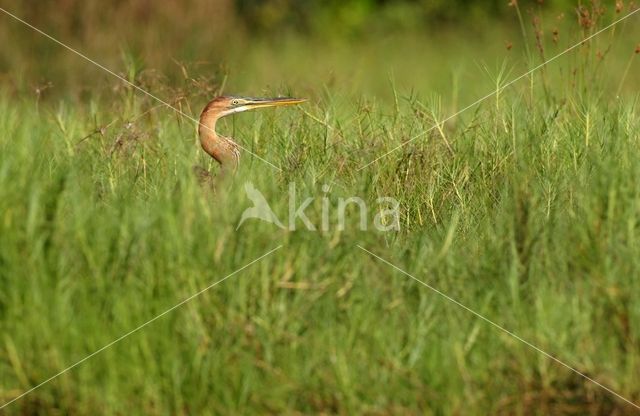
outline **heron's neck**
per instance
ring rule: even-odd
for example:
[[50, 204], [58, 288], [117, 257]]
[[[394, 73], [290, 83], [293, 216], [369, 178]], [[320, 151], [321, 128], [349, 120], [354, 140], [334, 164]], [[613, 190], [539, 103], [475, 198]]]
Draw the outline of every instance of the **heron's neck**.
[[239, 161], [239, 156], [238, 145], [231, 139], [217, 134], [215, 130], [216, 123], [220, 117], [219, 115], [205, 110], [200, 117], [198, 129], [200, 141], [202, 147], [204, 151], [221, 164], [223, 168], [227, 168], [236, 169]]

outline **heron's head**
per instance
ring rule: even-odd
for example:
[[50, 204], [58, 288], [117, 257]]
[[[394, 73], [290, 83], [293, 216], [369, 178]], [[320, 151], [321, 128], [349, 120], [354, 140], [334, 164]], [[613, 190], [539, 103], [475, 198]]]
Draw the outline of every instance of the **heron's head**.
[[215, 111], [220, 117], [240, 112], [256, 109], [270, 107], [292, 105], [301, 103], [306, 101], [306, 99], [302, 99], [286, 97], [268, 98], [241, 97], [239, 96], [222, 96], [216, 98], [209, 103], [205, 111]]

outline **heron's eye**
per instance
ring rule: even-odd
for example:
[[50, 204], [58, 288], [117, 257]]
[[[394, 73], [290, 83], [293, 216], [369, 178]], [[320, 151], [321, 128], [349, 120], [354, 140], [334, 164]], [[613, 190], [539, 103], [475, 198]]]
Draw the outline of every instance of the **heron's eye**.
[[237, 99], [233, 99], [231, 103], [231, 104], [235, 106], [235, 105], [239, 105], [240, 103], [241, 102]]

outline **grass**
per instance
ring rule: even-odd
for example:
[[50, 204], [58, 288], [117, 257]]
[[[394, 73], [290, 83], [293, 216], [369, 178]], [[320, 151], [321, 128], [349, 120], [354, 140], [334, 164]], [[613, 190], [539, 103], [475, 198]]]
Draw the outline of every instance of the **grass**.
[[[67, 94], [37, 101], [21, 87], [0, 96], [0, 400], [6, 402], [277, 246], [283, 248], [3, 409], [5, 414], [601, 414], [632, 414], [636, 409], [453, 304], [357, 248], [363, 246], [638, 404], [640, 400], [640, 305], [635, 294], [640, 293], [640, 212], [637, 79], [620, 77], [634, 61], [629, 33], [597, 42], [569, 56], [433, 131], [432, 124], [521, 72], [522, 62], [513, 58], [497, 65], [482, 64], [506, 52], [479, 49], [478, 43], [451, 34], [469, 55], [442, 56], [436, 69], [428, 63], [441, 52], [430, 48], [408, 68], [404, 67], [406, 53], [383, 40], [371, 40], [359, 58], [369, 75], [350, 74], [349, 49], [320, 48], [315, 56], [295, 39], [279, 51], [264, 43], [229, 58], [233, 69], [251, 68], [229, 81], [236, 90], [269, 83], [284, 68], [299, 76], [280, 89], [311, 98], [304, 108], [245, 114], [222, 122], [220, 129], [283, 170], [277, 171], [244, 153], [240, 172], [212, 193], [203, 191], [190, 171], [193, 164], [218, 169], [199, 151], [193, 125], [125, 88], [114, 89], [100, 81], [90, 96]], [[322, 184], [333, 184], [329, 196], [333, 225], [339, 196], [361, 196], [374, 207], [378, 196], [394, 196], [401, 204], [401, 232], [359, 232], [354, 211], [344, 232], [285, 231], [254, 220], [235, 230], [244, 208], [249, 206], [242, 183], [253, 182], [282, 218], [287, 216], [287, 184], [295, 181], [300, 198], [316, 197], [307, 214], [317, 223], [321, 217]], [[174, 101], [193, 116], [224, 79], [216, 77], [204, 93], [185, 80], [173, 84], [151, 80], [153, 90]], [[360, 167], [419, 133], [419, 138], [364, 170]], [[389, 51], [391, 72], [373, 67], [380, 51]], [[129, 75], [138, 82], [146, 75], [131, 63]], [[602, 64], [596, 51], [612, 48]], [[428, 75], [420, 78], [420, 68], [431, 68]]]

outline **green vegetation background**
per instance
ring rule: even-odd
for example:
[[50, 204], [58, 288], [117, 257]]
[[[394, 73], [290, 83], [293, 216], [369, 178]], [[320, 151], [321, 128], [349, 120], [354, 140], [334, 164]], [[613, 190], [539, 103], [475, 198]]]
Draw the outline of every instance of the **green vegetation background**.
[[[212, 193], [198, 184], [191, 166], [204, 166], [215, 175], [219, 168], [200, 151], [193, 123], [3, 14], [0, 22], [0, 406], [204, 288], [281, 245], [278, 251], [1, 410], [3, 414], [630, 414], [638, 409], [465, 311], [359, 249], [360, 244], [634, 402], [640, 401], [640, 192], [638, 18], [634, 17], [445, 123], [446, 118], [634, 9], [630, 2], [505, 2], [347, 1], [343, 2], [119, 1], [4, 2], [0, 5], [195, 118], [209, 98], [221, 93], [304, 96], [310, 100], [305, 106], [243, 114], [221, 121], [219, 130], [278, 167], [278, 171], [243, 152], [241, 170]], [[362, 196], [375, 211], [378, 196], [394, 196], [402, 204], [400, 233], [360, 232], [355, 210], [344, 230], [286, 232], [255, 220], [235, 229], [244, 208], [249, 206], [242, 184], [250, 180], [267, 198], [277, 215], [288, 216], [288, 183], [295, 182], [299, 199], [316, 197], [307, 214], [317, 223], [321, 217], [323, 185], [330, 184], [331, 222], [338, 197]], [[364, 170], [359, 168], [415, 136], [415, 140]]]

